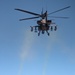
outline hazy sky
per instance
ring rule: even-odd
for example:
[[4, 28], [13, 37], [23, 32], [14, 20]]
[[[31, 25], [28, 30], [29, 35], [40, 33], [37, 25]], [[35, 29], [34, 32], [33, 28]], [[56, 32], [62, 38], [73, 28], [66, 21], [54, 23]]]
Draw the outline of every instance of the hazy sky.
[[[73, 0], [0, 0], [0, 75], [75, 75], [75, 1]], [[30, 32], [30, 26], [38, 25], [36, 23], [37, 18], [36, 20], [32, 20], [24, 21], [20, 22], [19, 19], [24, 18], [31, 17], [35, 15], [32, 15], [14, 10], [15, 8], [19, 8], [34, 12], [39, 13], [40, 15], [43, 6], [44, 11], [48, 10], [48, 13], [52, 12], [59, 9], [66, 7], [67, 6], [71, 6], [71, 8], [61, 11], [51, 15], [52, 16], [62, 16], [71, 17], [68, 19], [59, 19], [55, 18], [55, 19], [48, 17], [48, 19], [53, 19], [53, 22], [55, 22], [58, 28], [59, 29], [55, 32], [56, 31], [51, 32], [50, 30], [50, 36], [47, 36], [47, 34], [41, 34], [38, 38], [38, 34], [33, 32]]]

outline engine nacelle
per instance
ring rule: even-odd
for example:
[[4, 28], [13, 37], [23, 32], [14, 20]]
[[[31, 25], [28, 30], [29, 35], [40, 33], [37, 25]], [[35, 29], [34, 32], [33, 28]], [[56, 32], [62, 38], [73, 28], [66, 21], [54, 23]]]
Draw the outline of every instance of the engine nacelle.
[[52, 22], [52, 20], [47, 20], [47, 25], [50, 25]]
[[41, 25], [42, 24], [40, 20], [38, 20], [37, 23], [39, 25]]
[[52, 20], [46, 20], [48, 21], [44, 20], [38, 20], [37, 23], [39, 25], [45, 24], [50, 25], [52, 22]]

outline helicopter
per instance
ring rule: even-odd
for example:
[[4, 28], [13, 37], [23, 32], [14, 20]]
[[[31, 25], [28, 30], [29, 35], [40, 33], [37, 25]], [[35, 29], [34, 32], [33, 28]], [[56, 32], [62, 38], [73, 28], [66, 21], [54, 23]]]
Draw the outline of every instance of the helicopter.
[[[47, 32], [48, 36], [51, 34], [48, 32], [50, 29], [52, 32], [53, 28], [54, 28], [54, 31], [56, 31], [57, 30], [57, 25], [54, 25], [54, 27], [53, 27], [53, 24], [56, 24], [52, 22], [52, 20], [48, 20], [48, 15], [50, 15], [55, 13], [67, 9], [67, 8], [70, 8], [70, 6], [68, 6], [58, 10], [57, 10], [48, 14], [47, 10], [43, 13], [43, 8], [41, 14], [39, 14], [32, 12], [26, 10], [20, 9], [19, 8], [15, 8], [15, 10], [18, 10], [18, 11], [24, 12], [29, 14], [31, 14], [37, 17], [24, 18], [24, 19], [20, 19], [20, 21], [23, 21], [23, 20], [30, 20], [31, 19], [41, 18], [40, 20], [37, 20], [37, 23], [38, 25], [35, 26], [30, 26], [31, 27], [31, 33], [33, 31], [33, 29], [35, 29], [35, 32], [38, 32], [38, 37], [40, 35], [40, 32], [43, 34], [45, 33], [45, 31]], [[57, 16], [49, 16], [54, 18], [63, 18], [63, 19], [67, 19], [68, 17], [57, 17]], [[39, 31], [39, 32], [38, 31]]]

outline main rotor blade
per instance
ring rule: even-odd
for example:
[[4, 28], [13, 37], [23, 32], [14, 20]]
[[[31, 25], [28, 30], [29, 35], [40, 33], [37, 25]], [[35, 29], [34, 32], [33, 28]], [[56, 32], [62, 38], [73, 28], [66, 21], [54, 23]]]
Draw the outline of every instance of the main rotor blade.
[[40, 16], [40, 14], [35, 13], [28, 11], [16, 8], [15, 10], [21, 11], [27, 13], [37, 16]]
[[50, 16], [48, 17], [57, 18], [68, 19], [70, 17], [62, 17], [54, 16]]
[[30, 17], [32, 18], [28, 18], [20, 19], [20, 21], [24, 20], [28, 20], [38, 18], [40, 17]]
[[61, 11], [71, 7], [72, 6], [68, 6], [66, 7], [53, 12], [49, 13], [48, 15]]

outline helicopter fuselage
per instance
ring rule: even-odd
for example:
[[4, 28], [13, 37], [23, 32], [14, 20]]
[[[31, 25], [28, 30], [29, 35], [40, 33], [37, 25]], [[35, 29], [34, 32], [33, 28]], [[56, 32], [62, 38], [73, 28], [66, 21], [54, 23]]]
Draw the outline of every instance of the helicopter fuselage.
[[47, 20], [47, 21], [44, 19], [40, 20], [38, 20], [37, 23], [39, 25], [45, 25], [45, 24], [49, 25], [53, 22], [51, 20]]

